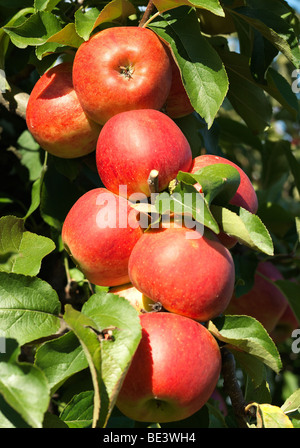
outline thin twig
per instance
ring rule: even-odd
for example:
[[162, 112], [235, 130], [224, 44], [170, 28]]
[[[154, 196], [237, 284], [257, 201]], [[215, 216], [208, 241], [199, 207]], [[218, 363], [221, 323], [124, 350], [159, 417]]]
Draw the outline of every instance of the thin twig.
[[149, 19], [155, 8], [155, 6], [153, 2], [153, 0], [149, 0], [148, 4], [139, 24], [139, 27], [144, 27], [145, 23], [148, 22]]

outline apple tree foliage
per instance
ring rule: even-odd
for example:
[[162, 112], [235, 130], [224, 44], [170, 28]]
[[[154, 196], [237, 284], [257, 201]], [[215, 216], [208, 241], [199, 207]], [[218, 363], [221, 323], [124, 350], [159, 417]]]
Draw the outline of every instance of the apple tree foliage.
[[[46, 154], [29, 134], [24, 119], [28, 95], [40, 75], [60, 60], [72, 60], [77, 48], [95, 32], [107, 27], [144, 24], [168, 43], [180, 69], [183, 83], [196, 113], [175, 120], [189, 140], [194, 157], [204, 152], [224, 156], [239, 164], [251, 179], [258, 195], [259, 207], [256, 215], [228, 206], [238, 184], [235, 170], [226, 165], [208, 167], [197, 174], [179, 173], [175, 189], [160, 193], [154, 206], [156, 212], [182, 211], [184, 193], [190, 191], [195, 180], [203, 186], [204, 213], [200, 215], [192, 202], [187, 212], [217, 234], [221, 226], [241, 243], [232, 249], [236, 271], [236, 294], [241, 295], [251, 288], [257, 263], [262, 260], [273, 260], [285, 279], [277, 283], [300, 322], [299, 284], [300, 280], [300, 192], [299, 81], [297, 77], [300, 67], [299, 35], [300, 27], [298, 13], [284, 0], [248, 0], [237, 2], [229, 0], [152, 0], [115, 0], [104, 2], [93, 0], [0, 0], [0, 119], [1, 171], [0, 207], [0, 427], [66, 428], [109, 427], [137, 427], [137, 423], [122, 416], [114, 406], [122, 380], [141, 338], [141, 330], [137, 312], [123, 297], [112, 300], [108, 288], [90, 285], [63, 250], [60, 233], [65, 216], [72, 205], [87, 190], [101, 185], [95, 170], [93, 154], [81, 159], [65, 160]], [[276, 346], [260, 323], [248, 316], [220, 316], [206, 325], [222, 346], [226, 347], [235, 360], [232, 381], [238, 378], [246, 405], [244, 423], [249, 427], [299, 427], [300, 391], [300, 373], [299, 344], [291, 338]], [[218, 403], [212, 399], [197, 413], [186, 421], [176, 423], [176, 427], [238, 427], [234, 405], [230, 400], [230, 377], [226, 390], [223, 386], [226, 370], [217, 387], [229, 410], [226, 417], [221, 413]], [[112, 329], [113, 337], [105, 337], [106, 328]], [[204, 23], [203, 13], [211, 18]]]

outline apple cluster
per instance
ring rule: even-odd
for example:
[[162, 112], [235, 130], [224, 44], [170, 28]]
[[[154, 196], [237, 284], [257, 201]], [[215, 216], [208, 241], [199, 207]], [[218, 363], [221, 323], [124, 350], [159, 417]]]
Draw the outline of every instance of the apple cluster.
[[[149, 175], [154, 169], [158, 174], [157, 191], [164, 191], [180, 171], [195, 173], [205, 166], [220, 163], [233, 163], [224, 158], [206, 154], [193, 159], [190, 144], [173, 119], [192, 113], [193, 109], [184, 87], [179, 70], [168, 47], [151, 30], [141, 27], [111, 27], [96, 33], [78, 48], [73, 63], [62, 63], [48, 70], [37, 82], [30, 96], [26, 116], [28, 128], [41, 147], [55, 156], [65, 158], [80, 157], [95, 151], [95, 163], [103, 186], [84, 193], [69, 211], [62, 229], [62, 238], [65, 248], [87, 279], [93, 284], [109, 287], [111, 292], [126, 297], [138, 311], [142, 329], [142, 339], [129, 367], [117, 400], [117, 405], [124, 414], [138, 421], [165, 422], [184, 419], [199, 410], [211, 396], [217, 384], [221, 370], [221, 353], [217, 342], [203, 324], [234, 306], [235, 267], [230, 249], [238, 242], [224, 233], [218, 236], [206, 231], [202, 234], [195, 228], [186, 227], [175, 215], [168, 224], [149, 229], [141, 225], [141, 212], [132, 206], [131, 199], [137, 195], [150, 196]], [[240, 174], [240, 185], [231, 202], [255, 214], [258, 205], [255, 191], [247, 175], [234, 163]], [[239, 303], [233, 312], [239, 314]], [[195, 183], [195, 187], [199, 192], [201, 187]]]

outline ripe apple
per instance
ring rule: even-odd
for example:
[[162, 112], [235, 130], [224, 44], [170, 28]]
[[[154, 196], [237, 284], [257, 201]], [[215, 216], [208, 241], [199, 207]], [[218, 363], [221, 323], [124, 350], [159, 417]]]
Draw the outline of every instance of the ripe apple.
[[155, 170], [159, 171], [159, 182], [158, 187], [160, 191], [166, 188], [171, 180], [175, 178], [180, 170], [189, 171], [192, 161], [192, 154], [190, 146], [186, 138], [180, 129], [171, 118], [159, 111], [152, 109], [142, 109], [123, 112], [112, 117], [103, 127], [100, 133], [96, 150], [96, 162], [99, 175], [105, 187], [116, 194], [123, 194], [119, 192], [119, 185], [127, 186], [127, 198], [135, 193], [141, 193], [146, 196], [150, 196], [148, 181], [150, 171]]
[[170, 89], [172, 78], [171, 65], [166, 46], [153, 31], [142, 27], [114, 27], [105, 29], [95, 34], [86, 42], [81, 45], [76, 52], [73, 69], [73, 78], [74, 86], [82, 106], [88, 115], [98, 123], [103, 124], [114, 115], [123, 111], [149, 108], [159, 110], [164, 105]]
[[[233, 162], [223, 157], [209, 154], [205, 154], [197, 157], [193, 160], [190, 173], [195, 173], [204, 167], [215, 164], [221, 163], [228, 164], [236, 168], [240, 175], [240, 183], [238, 188], [230, 203], [238, 207], [242, 207], [252, 213], [256, 213], [258, 208], [258, 202], [255, 190], [247, 174], [237, 165]], [[229, 249], [235, 246], [237, 240], [222, 231], [218, 235], [219, 240]], [[202, 188], [199, 184], [194, 184], [198, 191]]]
[[153, 306], [156, 303], [154, 302], [139, 291], [130, 283], [127, 284], [118, 286], [111, 288], [109, 292], [122, 297], [129, 301], [134, 308], [140, 313], [147, 311], [148, 312], [153, 311]]
[[136, 288], [152, 300], [156, 302], [160, 302], [165, 310], [200, 321], [206, 321], [219, 315], [225, 310], [233, 294], [235, 275], [233, 259], [228, 249], [223, 246], [215, 237], [211, 239], [192, 228], [187, 228], [179, 224], [147, 230], [139, 240], [131, 252], [128, 268], [131, 282]]
[[250, 291], [239, 297], [233, 296], [224, 314], [239, 315], [247, 315], [252, 317], [259, 321], [265, 328], [269, 334], [273, 331], [276, 325], [286, 309], [287, 303], [285, 296], [281, 292], [273, 283], [278, 280], [283, 278], [279, 270], [270, 262], [260, 262], [258, 265], [254, 280], [254, 284]]
[[80, 104], [72, 83], [72, 64], [65, 62], [53, 67], [43, 74], [36, 83], [30, 95], [26, 111], [26, 120], [28, 129], [42, 148], [55, 156], [63, 158], [75, 158], [83, 156], [95, 150], [101, 126], [87, 117]]
[[161, 423], [181, 420], [187, 418], [196, 412], [207, 402], [214, 390], [220, 374], [221, 364], [220, 350], [216, 341], [209, 331], [201, 324], [191, 319], [171, 313], [159, 312], [140, 315], [140, 320], [142, 328], [142, 338], [129, 367], [117, 399], [116, 405], [123, 414], [136, 421], [153, 422]]
[[170, 55], [171, 64], [172, 68], [172, 82], [169, 94], [166, 101], [165, 108], [167, 115], [173, 119], [180, 118], [190, 114], [194, 111], [193, 107], [188, 96], [181, 78], [181, 74], [179, 69], [172, 55]]
[[129, 282], [128, 271], [128, 262], [130, 254], [134, 246], [143, 233], [138, 221], [138, 213], [131, 207], [126, 199], [115, 195], [104, 188], [97, 188], [87, 192], [76, 201], [67, 215], [62, 228], [62, 240], [67, 251], [89, 281], [94, 284], [104, 286], [115, 286]]

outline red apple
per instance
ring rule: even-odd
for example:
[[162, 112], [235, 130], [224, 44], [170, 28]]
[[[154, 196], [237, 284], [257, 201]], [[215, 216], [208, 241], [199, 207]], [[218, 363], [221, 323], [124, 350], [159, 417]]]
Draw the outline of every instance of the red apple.
[[159, 111], [151, 109], [143, 109], [124, 112], [114, 116], [104, 125], [100, 133], [96, 150], [96, 158], [97, 168], [101, 179], [106, 188], [115, 193], [123, 195], [119, 190], [119, 185], [127, 186], [127, 198], [135, 193], [141, 193], [146, 196], [150, 196], [148, 181], [150, 170], [159, 170], [159, 191], [165, 189], [171, 180], [175, 178], [180, 170], [189, 171], [192, 161], [192, 154], [190, 146], [186, 138], [180, 129], [171, 118]]
[[117, 406], [123, 414], [136, 421], [153, 422], [168, 422], [181, 420], [187, 418], [196, 412], [207, 402], [214, 390], [220, 374], [221, 364], [220, 350], [216, 341], [209, 331], [201, 324], [191, 319], [171, 313], [160, 312], [143, 314], [140, 318], [142, 329], [142, 338], [133, 358], [117, 399]]
[[[228, 164], [236, 168], [240, 175], [240, 183], [238, 188], [230, 203], [238, 207], [242, 207], [252, 213], [256, 213], [258, 208], [258, 202], [255, 190], [247, 174], [237, 165], [231, 161], [223, 157], [207, 154], [196, 157], [193, 161], [190, 171], [191, 173], [195, 173], [204, 167], [220, 163]], [[218, 235], [219, 240], [229, 249], [235, 246], [237, 242], [235, 238], [228, 235], [224, 232], [222, 230]], [[200, 191], [201, 187], [198, 183], [194, 186]]]
[[134, 247], [129, 260], [129, 276], [132, 283], [136, 288], [152, 300], [161, 303], [166, 310], [200, 321], [206, 321], [219, 315], [225, 310], [233, 294], [235, 275], [234, 263], [230, 252], [216, 239], [210, 239], [206, 236], [202, 236], [198, 230], [178, 225], [171, 226], [165, 228], [151, 229], [145, 232]]
[[260, 262], [255, 275], [254, 284], [250, 291], [239, 297], [233, 296], [224, 314], [239, 315], [247, 315], [256, 319], [264, 326], [268, 333], [271, 333], [286, 309], [287, 303], [285, 296], [281, 292], [273, 283], [274, 282], [283, 278], [279, 270], [270, 262]]
[[170, 57], [172, 69], [172, 82], [169, 94], [166, 101], [165, 108], [167, 115], [174, 119], [183, 117], [192, 113], [194, 110], [186, 91], [182, 80], [180, 71], [175, 61], [171, 54]]
[[64, 222], [62, 230], [62, 240], [67, 251], [72, 257], [74, 261], [91, 283], [103, 286], [114, 286], [129, 283], [128, 270], [128, 262], [130, 254], [134, 246], [143, 233], [138, 221], [138, 213], [131, 207], [126, 199], [117, 196], [103, 188], [97, 188], [89, 191], [79, 198], [69, 212]]
[[83, 108], [92, 119], [102, 124], [116, 114], [127, 110], [144, 109], [150, 108], [159, 110], [164, 105], [170, 89], [172, 78], [171, 66], [166, 47], [153, 31], [142, 27], [125, 27], [108, 28], [97, 33], [79, 47], [75, 56], [73, 71], [73, 80], [75, 89]]
[[26, 120], [28, 129], [42, 148], [55, 156], [63, 158], [74, 158], [83, 156], [95, 150], [101, 126], [88, 118], [83, 110], [73, 87], [72, 78], [72, 63], [62, 63], [50, 69], [41, 76], [35, 85], [30, 95], [26, 111]]
[[156, 303], [154, 302], [139, 291], [130, 283], [127, 284], [118, 286], [111, 288], [109, 292], [122, 297], [129, 301], [129, 302], [139, 313], [153, 311], [153, 306]]

